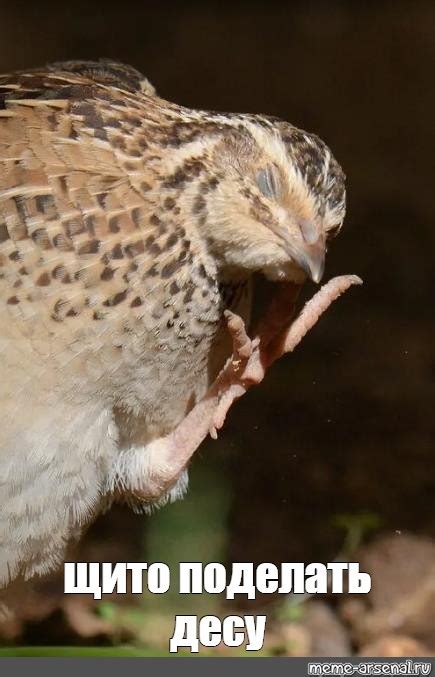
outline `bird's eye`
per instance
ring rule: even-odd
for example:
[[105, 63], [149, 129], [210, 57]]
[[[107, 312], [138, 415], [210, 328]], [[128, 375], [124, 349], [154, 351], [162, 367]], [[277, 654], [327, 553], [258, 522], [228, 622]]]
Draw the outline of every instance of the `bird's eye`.
[[280, 193], [280, 179], [277, 168], [272, 165], [267, 165], [266, 167], [258, 171], [257, 176], [257, 184], [259, 189], [263, 195], [269, 198], [278, 198]]

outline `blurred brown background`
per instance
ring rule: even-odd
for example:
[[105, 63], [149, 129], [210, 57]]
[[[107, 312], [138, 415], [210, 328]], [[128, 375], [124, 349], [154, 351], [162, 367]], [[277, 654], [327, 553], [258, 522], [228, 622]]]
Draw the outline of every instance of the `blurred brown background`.
[[[372, 2], [319, 1], [257, 2], [186, 2], [172, 5], [158, 2], [40, 2], [36, 3], [1, 3], [0, 71], [37, 66], [53, 60], [107, 56], [130, 63], [146, 74], [163, 97], [192, 107], [273, 114], [320, 135], [330, 145], [348, 176], [348, 213], [345, 228], [328, 253], [327, 278], [340, 273], [358, 273], [365, 283], [334, 305], [294, 355], [276, 365], [264, 384], [235, 406], [218, 442], [206, 442], [194, 461], [191, 490], [187, 501], [150, 518], [138, 517], [123, 509], [101, 519], [89, 534], [87, 548], [94, 557], [121, 559], [157, 556], [206, 561], [221, 553], [222, 561], [324, 561], [335, 557], [343, 543], [343, 531], [337, 528], [337, 518], [369, 512], [381, 530], [398, 535], [407, 530], [425, 537], [435, 537], [434, 381], [435, 369], [433, 349], [435, 270], [434, 183], [435, 127], [434, 122], [435, 2], [397, 0]], [[98, 547], [110, 548], [98, 556]]]

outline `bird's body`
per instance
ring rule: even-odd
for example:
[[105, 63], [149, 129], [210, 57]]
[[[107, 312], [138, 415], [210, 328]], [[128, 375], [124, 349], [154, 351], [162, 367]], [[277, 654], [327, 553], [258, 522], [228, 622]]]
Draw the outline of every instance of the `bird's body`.
[[[301, 269], [315, 271], [327, 232], [341, 225], [344, 207], [343, 174], [321, 141], [283, 122], [258, 116], [205, 113], [182, 108], [158, 98], [150, 84], [133, 69], [111, 63], [68, 63], [37, 71], [0, 77], [0, 488], [0, 586], [17, 576], [44, 573], [61, 561], [67, 541], [114, 493], [146, 487], [147, 473], [159, 462], [158, 441], [173, 430], [209, 388], [229, 351], [223, 318], [227, 308], [245, 316], [249, 315], [251, 274], [259, 269], [272, 279], [305, 279]], [[281, 229], [289, 209], [296, 216], [298, 236], [282, 245]], [[160, 503], [183, 493], [187, 481], [184, 473], [176, 485], [158, 499]]]

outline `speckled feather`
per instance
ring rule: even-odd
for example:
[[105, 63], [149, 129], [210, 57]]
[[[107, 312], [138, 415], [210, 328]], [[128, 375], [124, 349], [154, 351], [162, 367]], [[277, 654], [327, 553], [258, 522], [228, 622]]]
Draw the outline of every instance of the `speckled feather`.
[[[112, 494], [145, 481], [150, 464], [159, 462], [151, 444], [172, 430], [206, 391], [229, 351], [222, 316], [228, 307], [247, 317], [250, 303], [250, 278], [257, 269], [273, 279], [304, 279], [299, 265], [280, 242], [286, 212], [297, 216], [297, 224], [316, 223], [316, 238], [340, 228], [344, 213], [343, 173], [327, 148], [318, 138], [272, 117], [192, 111], [160, 99], [151, 84], [133, 68], [108, 61], [95, 63], [72, 62], [0, 77], [0, 404], [2, 415], [0, 444], [0, 584], [17, 576], [44, 573], [61, 560], [67, 541]], [[278, 206], [259, 189], [256, 172], [265, 165], [273, 167], [280, 187], [275, 189]], [[184, 476], [160, 502], [179, 496], [187, 486]]]

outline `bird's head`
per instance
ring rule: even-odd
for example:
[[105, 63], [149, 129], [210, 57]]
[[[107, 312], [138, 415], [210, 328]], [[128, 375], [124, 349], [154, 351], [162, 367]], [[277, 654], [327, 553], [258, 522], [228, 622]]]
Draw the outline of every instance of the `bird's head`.
[[215, 145], [212, 158], [213, 164], [217, 169], [220, 181], [206, 197], [208, 217], [203, 224], [212, 253], [224, 266], [245, 271], [259, 271], [272, 280], [289, 280], [301, 283], [307, 276], [318, 283], [322, 277], [327, 243], [341, 228], [345, 212], [345, 197], [344, 174], [328, 148], [317, 136], [307, 133], [279, 120], [252, 116], [240, 116], [238, 124]]

